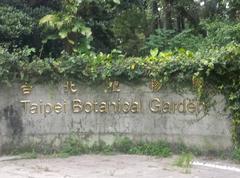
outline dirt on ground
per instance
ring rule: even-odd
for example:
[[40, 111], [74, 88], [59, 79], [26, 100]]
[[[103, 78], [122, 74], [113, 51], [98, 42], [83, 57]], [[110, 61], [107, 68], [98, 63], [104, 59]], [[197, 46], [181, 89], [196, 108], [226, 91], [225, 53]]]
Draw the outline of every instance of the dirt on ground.
[[56, 158], [42, 157], [35, 159], [18, 159], [20, 160], [7, 159], [3, 156], [0, 160], [0, 178], [204, 178], [240, 178], [240, 166], [226, 161], [195, 159], [195, 161], [206, 162], [212, 165], [222, 165], [222, 167], [215, 167], [200, 165], [194, 165], [190, 168], [180, 168], [174, 165], [176, 159], [176, 155], [170, 158], [160, 158], [147, 156], [125, 155], [85, 155], [81, 156], [77, 156], [65, 158]]

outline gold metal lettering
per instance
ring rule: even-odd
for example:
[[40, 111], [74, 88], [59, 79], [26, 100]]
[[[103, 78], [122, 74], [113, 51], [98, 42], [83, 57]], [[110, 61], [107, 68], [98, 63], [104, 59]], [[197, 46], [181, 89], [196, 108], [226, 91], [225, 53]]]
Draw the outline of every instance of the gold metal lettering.
[[111, 102], [110, 106], [113, 106], [115, 114], [117, 111], [118, 113], [117, 104], [116, 102], [115, 102]]
[[81, 100], [77, 99], [76, 99], [72, 101], [72, 107], [73, 113], [77, 113], [81, 112], [83, 108]]
[[107, 113], [107, 103], [105, 102], [101, 102], [100, 107], [99, 105], [99, 109], [100, 113]]
[[98, 102], [94, 102], [93, 104], [93, 108], [94, 112], [98, 113], [96, 112], [98, 112], [97, 105], [98, 107]]
[[84, 106], [86, 114], [87, 113], [93, 112], [92, 111], [93, 106], [91, 102], [86, 102]]
[[58, 114], [62, 112], [63, 106], [62, 104], [58, 103], [54, 105], [54, 111]]
[[66, 105], [66, 100], [64, 100], [63, 109], [64, 113], [66, 113], [66, 109], [67, 105], [66, 107], [67, 103]]
[[170, 111], [170, 103], [168, 102], [164, 102], [163, 104], [163, 108], [162, 109], [163, 113], [171, 112]]
[[43, 107], [42, 100], [40, 100], [40, 107], [39, 105], [40, 114], [44, 113], [43, 112]]
[[150, 108], [151, 112], [155, 113], [160, 111], [161, 103], [160, 105], [161, 102], [159, 98], [154, 98], [150, 103]]
[[31, 94], [32, 90], [32, 86], [30, 84], [26, 83], [22, 85], [20, 86], [22, 87], [20, 87], [22, 91], [23, 96], [24, 95], [28, 95]]
[[203, 111], [204, 111], [206, 106], [204, 102], [198, 102], [197, 107], [197, 112], [199, 113]]
[[44, 105], [44, 115], [49, 114], [52, 112], [52, 104], [50, 103], [48, 103]]
[[30, 107], [30, 113], [33, 114], [38, 114], [38, 104], [32, 103]]
[[67, 81], [64, 85], [64, 92], [66, 93], [70, 92], [71, 93], [76, 93], [77, 91], [77, 89], [75, 83], [71, 81]]
[[121, 99], [118, 99], [117, 106], [119, 114], [120, 113], [122, 108], [121, 103]]
[[191, 113], [197, 112], [196, 111], [196, 106], [191, 100], [187, 105], [187, 111]]
[[128, 113], [130, 110], [131, 109], [130, 104], [129, 102], [124, 102], [123, 107], [122, 109], [124, 113]]
[[186, 101], [184, 98], [183, 102], [178, 103], [177, 109], [179, 113], [186, 113]]
[[19, 102], [25, 104], [23, 105], [24, 107], [25, 112], [27, 112], [28, 104], [30, 104], [30, 100], [23, 100]]
[[174, 102], [173, 106], [174, 104], [173, 109], [173, 113], [175, 113], [177, 109], [178, 104]]
[[139, 112], [140, 108], [139, 109], [140, 106], [138, 102], [133, 102], [131, 106], [131, 111], [132, 113], [136, 113]]

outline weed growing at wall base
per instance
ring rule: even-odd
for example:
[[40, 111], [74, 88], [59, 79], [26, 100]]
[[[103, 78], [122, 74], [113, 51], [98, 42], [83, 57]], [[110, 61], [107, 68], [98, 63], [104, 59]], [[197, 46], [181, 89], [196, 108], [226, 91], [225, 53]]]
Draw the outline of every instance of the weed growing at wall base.
[[46, 155], [52, 157], [65, 157], [77, 155], [88, 154], [103, 154], [105, 155], [120, 154], [145, 155], [161, 157], [167, 157], [171, 156], [175, 154], [180, 155], [174, 164], [187, 170], [191, 167], [191, 162], [194, 156], [201, 156], [214, 157], [222, 159], [231, 159], [240, 162], [240, 149], [237, 148], [232, 150], [223, 150], [219, 151], [213, 150], [201, 150], [197, 148], [188, 147], [181, 143], [172, 144], [165, 141], [150, 142], [144, 141], [133, 141], [126, 137], [120, 137], [116, 138], [113, 144], [107, 144], [101, 140], [90, 145], [89, 143], [85, 142], [75, 134], [71, 134], [70, 136], [66, 138], [62, 146], [58, 148], [54, 148], [50, 145], [44, 145], [44, 146], [37, 144], [23, 147], [25, 149], [8, 150], [5, 153], [13, 155], [20, 155], [28, 159], [32, 159], [37, 158], [38, 154], [42, 155]]
[[154, 156], [167, 157], [171, 155], [172, 155], [171, 149], [169, 144], [165, 142], [161, 141], [155, 142], [134, 142], [130, 140], [130, 139], [126, 137], [124, 138], [120, 138], [116, 139], [112, 145], [109, 145], [102, 141], [97, 142], [92, 145], [85, 144], [76, 137], [72, 136], [67, 139], [66, 140], [64, 145], [63, 143], [63, 147], [59, 150], [60, 155], [61, 154], [75, 155], [84, 154], [91, 154], [89, 153], [98, 154], [100, 153], [105, 154], [121, 153], [128, 154], [149, 155]]

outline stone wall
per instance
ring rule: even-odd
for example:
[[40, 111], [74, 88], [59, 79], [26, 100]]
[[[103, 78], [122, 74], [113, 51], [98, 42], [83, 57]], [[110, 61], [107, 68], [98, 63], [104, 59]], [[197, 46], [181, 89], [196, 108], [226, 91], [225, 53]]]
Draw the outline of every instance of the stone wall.
[[148, 83], [144, 84], [133, 84], [127, 83], [118, 85], [120, 90], [112, 91], [111, 85], [109, 89], [104, 85], [88, 86], [84, 83], [77, 84], [76, 86], [71, 82], [57, 85], [36, 85], [32, 86], [32, 90], [26, 86], [22, 86], [17, 84], [11, 87], [1, 87], [0, 92], [0, 150], [12, 149], [16, 147], [23, 147], [27, 145], [52, 145], [52, 147], [57, 147], [61, 145], [64, 139], [72, 133], [77, 134], [84, 141], [91, 143], [101, 140], [111, 144], [117, 136], [126, 136], [134, 140], [146, 140], [150, 141], [165, 140], [172, 143], [183, 143], [189, 146], [193, 146], [203, 149], [227, 149], [232, 146], [231, 135], [231, 117], [229, 112], [225, 110], [225, 98], [221, 95], [215, 95], [211, 96], [211, 103], [215, 103], [209, 109], [207, 113], [204, 110], [204, 103], [196, 100], [196, 96], [189, 90], [179, 93], [170, 89], [162, 89], [157, 92], [153, 92], [149, 87]]

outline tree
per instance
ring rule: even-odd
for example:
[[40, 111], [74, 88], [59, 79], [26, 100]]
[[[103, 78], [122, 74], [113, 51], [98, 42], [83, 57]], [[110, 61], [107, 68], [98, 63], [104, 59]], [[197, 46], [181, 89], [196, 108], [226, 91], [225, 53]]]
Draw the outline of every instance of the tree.
[[172, 17], [173, 5], [173, 1], [175, 0], [165, 0], [163, 1], [164, 7], [164, 19], [165, 17], [164, 22], [164, 27], [167, 29], [173, 29], [173, 22]]

